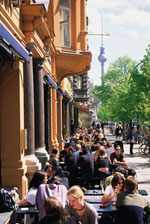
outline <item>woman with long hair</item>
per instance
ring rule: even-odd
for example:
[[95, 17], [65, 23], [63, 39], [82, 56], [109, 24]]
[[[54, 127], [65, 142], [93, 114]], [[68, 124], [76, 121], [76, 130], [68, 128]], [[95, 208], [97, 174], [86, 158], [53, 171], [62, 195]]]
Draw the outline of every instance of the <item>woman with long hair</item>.
[[[34, 206], [35, 204], [35, 200], [38, 187], [42, 184], [46, 184], [47, 182], [47, 173], [43, 171], [36, 171], [33, 176], [30, 182], [29, 183], [29, 188], [27, 193], [23, 199], [19, 202], [19, 207], [26, 206]], [[34, 217], [30, 217], [30, 215], [26, 214], [28, 215], [25, 215], [24, 219], [24, 223], [26, 224], [30, 224], [34, 221]]]
[[117, 175], [116, 173], [112, 179], [111, 184], [106, 187], [104, 194], [102, 198], [102, 203], [104, 203], [115, 202], [118, 194], [123, 188], [124, 179], [121, 174], [118, 173]]
[[44, 208], [45, 216], [41, 219], [40, 224], [69, 224], [69, 223], [73, 224], [77, 224], [77, 220], [76, 216], [73, 216], [69, 217], [69, 215], [63, 207], [61, 203], [56, 198], [51, 196], [51, 197], [46, 198], [44, 204]]

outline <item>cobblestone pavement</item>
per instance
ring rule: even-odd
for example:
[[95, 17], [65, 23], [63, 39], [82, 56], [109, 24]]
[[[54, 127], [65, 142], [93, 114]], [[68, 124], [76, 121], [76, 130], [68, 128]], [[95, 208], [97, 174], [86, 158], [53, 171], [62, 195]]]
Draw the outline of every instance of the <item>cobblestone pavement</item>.
[[[146, 156], [145, 155], [141, 155], [138, 150], [139, 145], [137, 144], [135, 144], [133, 150], [134, 154], [132, 155], [129, 154], [129, 149], [130, 145], [128, 144], [124, 144], [124, 151], [128, 164], [129, 168], [131, 168], [135, 169], [136, 173], [137, 173], [138, 187], [139, 190], [145, 190], [148, 192], [148, 196], [145, 197], [150, 201], [150, 155]], [[110, 134], [106, 134], [106, 138], [112, 142], [116, 141], [115, 140], [115, 137]]]

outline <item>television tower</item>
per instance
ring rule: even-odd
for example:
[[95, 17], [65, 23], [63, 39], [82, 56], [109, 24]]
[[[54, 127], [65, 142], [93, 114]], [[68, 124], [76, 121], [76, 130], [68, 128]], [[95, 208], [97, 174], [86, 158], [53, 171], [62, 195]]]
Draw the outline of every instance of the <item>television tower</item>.
[[[103, 37], [106, 36], [110, 36], [110, 34], [106, 33], [103, 32], [103, 18], [101, 14], [101, 33], [95, 33], [89, 32], [88, 35], [99, 36], [101, 36], [101, 42], [100, 53], [98, 57], [98, 59], [101, 64], [101, 78], [104, 73], [104, 64], [106, 61], [107, 60], [105, 56], [104, 57], [105, 51], [104, 53], [105, 49], [103, 46]], [[103, 86], [103, 83], [102, 84]]]
[[106, 62], [107, 58], [104, 56], [105, 52], [105, 48], [103, 46], [103, 37], [106, 36], [110, 36], [110, 34], [106, 33], [103, 32], [103, 18], [101, 15], [101, 42], [100, 53], [98, 57], [98, 59], [101, 64], [101, 78], [104, 73], [104, 63]]

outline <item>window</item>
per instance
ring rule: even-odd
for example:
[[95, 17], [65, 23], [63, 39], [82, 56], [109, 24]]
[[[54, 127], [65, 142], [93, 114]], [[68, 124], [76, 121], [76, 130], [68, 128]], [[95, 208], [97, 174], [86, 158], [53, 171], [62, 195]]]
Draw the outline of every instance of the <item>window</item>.
[[60, 0], [60, 42], [61, 46], [64, 46], [69, 47], [70, 45], [70, 0]]
[[82, 89], [82, 76], [77, 76], [77, 89]]

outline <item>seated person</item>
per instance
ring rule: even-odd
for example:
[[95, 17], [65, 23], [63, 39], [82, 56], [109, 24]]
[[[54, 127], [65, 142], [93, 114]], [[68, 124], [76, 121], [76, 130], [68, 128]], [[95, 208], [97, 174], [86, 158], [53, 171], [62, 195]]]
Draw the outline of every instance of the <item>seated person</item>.
[[150, 209], [150, 203], [141, 195], [137, 193], [136, 194], [137, 186], [137, 181], [135, 177], [133, 176], [129, 176], [125, 179], [124, 183], [124, 187], [123, 191], [118, 194], [116, 204], [118, 210], [116, 218], [116, 224], [125, 224], [130, 223], [139, 224], [143, 224], [143, 215], [144, 209], [146, 212], [146, 209]]
[[102, 198], [102, 203], [104, 203], [115, 202], [117, 198], [118, 193], [123, 189], [123, 184], [124, 180], [122, 176], [119, 174], [115, 174], [113, 178], [112, 177], [111, 185], [108, 185], [105, 190], [104, 193], [103, 197]]
[[60, 153], [60, 161], [63, 161], [64, 163], [65, 159], [65, 158], [69, 150], [70, 145], [71, 147], [70, 143], [66, 143], [64, 147], [64, 151], [63, 149]]
[[47, 165], [45, 169], [46, 172], [47, 170], [48, 176], [48, 182], [46, 183], [50, 183], [52, 178], [55, 176], [57, 176], [61, 177], [62, 181], [62, 183], [68, 190], [69, 186], [69, 179], [70, 173], [68, 171], [64, 171], [60, 166], [52, 166], [51, 168], [51, 165]]
[[106, 154], [106, 150], [105, 149], [101, 149], [100, 152], [100, 157], [99, 155], [95, 163], [95, 175], [98, 176], [106, 177], [110, 175], [109, 168], [109, 166], [111, 162]]
[[104, 148], [103, 146], [98, 143], [97, 143], [95, 147], [95, 152], [94, 150], [91, 154], [92, 159], [93, 157], [93, 159], [95, 163], [97, 159], [100, 154], [100, 150]]
[[44, 206], [45, 216], [41, 219], [40, 224], [67, 224], [71, 223], [74, 224], [78, 224], [77, 219], [78, 218], [74, 215], [69, 216], [69, 215], [66, 211], [62, 206], [60, 202], [54, 197], [49, 197], [45, 199]]
[[25, 197], [21, 200], [20, 199], [19, 206], [19, 207], [24, 206], [31, 206], [35, 205], [35, 198], [37, 191], [38, 187], [42, 184], [46, 184], [47, 182], [47, 176], [46, 172], [42, 171], [39, 171], [35, 172], [29, 184], [29, 188], [27, 193]]
[[56, 148], [52, 148], [52, 154], [50, 154], [50, 160], [48, 161], [52, 166], [56, 166], [59, 165], [58, 153], [58, 149]]
[[79, 186], [72, 186], [68, 191], [68, 196], [69, 204], [66, 205], [66, 209], [70, 215], [75, 215], [77, 217], [78, 221], [78, 223], [87, 224], [96, 224], [98, 223], [97, 220], [98, 215], [96, 209], [90, 204], [85, 202], [84, 199], [84, 194], [82, 190]]
[[74, 133], [70, 139], [70, 143], [71, 147], [73, 147], [75, 150], [77, 139], [77, 137], [75, 135]]
[[74, 155], [78, 158], [80, 156], [81, 150], [81, 145], [80, 144], [76, 144], [75, 151], [74, 150]]
[[112, 143], [108, 142], [107, 141], [107, 145], [105, 147], [108, 158], [110, 158], [110, 155], [114, 152], [114, 148], [112, 147]]
[[71, 147], [69, 147], [69, 150], [65, 158], [65, 160], [66, 170], [70, 172], [70, 174], [75, 172], [76, 170], [77, 158], [74, 154], [74, 149]]
[[114, 167], [114, 168], [119, 165], [122, 165], [128, 168], [128, 165], [126, 161], [125, 156], [121, 151], [121, 149], [119, 145], [116, 145], [115, 147], [115, 151], [110, 155], [110, 159], [112, 163], [112, 167]]
[[126, 167], [122, 166], [118, 166], [113, 170], [112, 175], [109, 176], [105, 178], [104, 184], [103, 187], [104, 191], [105, 190], [107, 186], [111, 184], [112, 178], [113, 178], [115, 174], [117, 174], [121, 175], [124, 180], [128, 175], [128, 169]]
[[[29, 188], [27, 193], [25, 197], [21, 200], [20, 199], [19, 206], [19, 207], [26, 206], [34, 206], [35, 204], [35, 200], [38, 187], [42, 184], [45, 185], [47, 182], [47, 173], [43, 171], [38, 171], [36, 172], [35, 172], [30, 182], [29, 183]], [[30, 217], [30, 215], [28, 214], [26, 215], [25, 215], [24, 219], [24, 223], [29, 224], [33, 223], [34, 219], [34, 217]]]
[[90, 178], [94, 176], [94, 162], [92, 157], [91, 159], [91, 155], [90, 157], [89, 152], [87, 148], [86, 147], [85, 145], [82, 152], [82, 154], [79, 158], [77, 163], [77, 167], [79, 167], [79, 170], [78, 171], [80, 176], [84, 178]]
[[70, 174], [69, 179], [69, 186], [70, 186], [74, 185], [75, 181], [75, 179], [77, 172], [77, 160], [78, 160], [77, 156], [74, 155], [74, 149], [71, 147], [70, 147], [65, 159], [65, 163], [66, 169]]
[[67, 189], [62, 183], [62, 179], [59, 177], [55, 176], [55, 178], [54, 176], [49, 184], [41, 184], [38, 189], [37, 191], [36, 198], [36, 204], [37, 208], [39, 211], [39, 220], [41, 220], [44, 216], [44, 202], [46, 198], [52, 196], [57, 198], [64, 208], [67, 202], [68, 204], [67, 193]]

